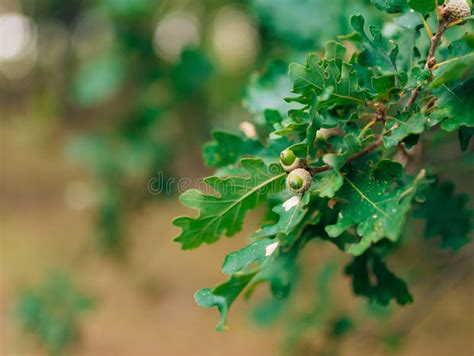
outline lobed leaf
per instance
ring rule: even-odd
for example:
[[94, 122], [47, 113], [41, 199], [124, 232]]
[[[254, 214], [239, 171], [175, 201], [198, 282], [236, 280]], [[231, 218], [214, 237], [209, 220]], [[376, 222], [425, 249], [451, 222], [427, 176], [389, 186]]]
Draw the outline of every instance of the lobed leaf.
[[321, 59], [315, 54], [309, 54], [305, 65], [294, 63], [290, 65], [289, 70], [290, 79], [294, 82], [293, 92], [301, 94], [299, 101], [309, 106], [313, 99], [314, 94], [319, 96], [317, 104], [318, 109], [330, 107], [337, 105], [359, 104], [363, 104], [366, 97], [366, 92], [359, 87], [357, 75], [351, 65], [343, 62], [346, 54], [345, 47], [333, 41], [327, 45], [325, 58]]
[[[410, 208], [418, 186], [424, 177], [421, 175], [408, 184], [402, 184], [398, 181], [402, 178], [402, 166], [396, 162], [385, 160], [380, 162], [373, 168], [366, 165], [360, 169], [352, 167], [344, 176], [344, 184], [334, 197], [344, 204], [338, 216], [337, 224], [328, 225], [325, 229], [329, 236], [335, 238], [353, 226], [357, 226], [357, 235], [361, 237], [360, 241], [349, 245], [347, 252], [357, 256], [363, 254], [371, 245], [385, 238], [394, 241], [398, 240], [405, 222], [407, 213]], [[391, 186], [395, 184], [395, 189]]]
[[256, 238], [267, 236], [276, 236], [281, 242], [283, 246], [287, 245], [293, 241], [294, 237], [293, 233], [296, 233], [296, 229], [305, 216], [308, 210], [308, 205], [310, 201], [310, 194], [303, 194], [302, 196], [298, 195], [294, 195], [281, 204], [277, 205], [272, 211], [279, 216], [279, 220], [274, 224], [265, 226], [254, 234], [255, 239]]
[[246, 212], [254, 208], [270, 194], [274, 194], [283, 190], [285, 173], [280, 166], [275, 164], [267, 166], [259, 159], [242, 159], [240, 163], [247, 173], [249, 177], [237, 177], [221, 178], [214, 176], [203, 179], [206, 184], [220, 195], [207, 195], [195, 189], [189, 190], [180, 196], [180, 201], [187, 206], [199, 210], [200, 214], [197, 218], [185, 217], [179, 217], [172, 221], [174, 225], [182, 228], [182, 233], [174, 240], [181, 243], [183, 249], [190, 249], [198, 247], [203, 243], [212, 243], [218, 240], [223, 233], [230, 237], [240, 231]]
[[313, 194], [315, 194], [322, 198], [324, 197], [333, 198], [336, 193], [342, 186], [344, 182], [343, 178], [338, 172], [334, 170], [330, 170], [330, 171], [319, 173], [314, 177], [310, 187], [308, 191]]
[[361, 64], [362, 66], [379, 68], [382, 74], [397, 72], [397, 65], [396, 61], [399, 50], [399, 46], [392, 41], [390, 42], [383, 37], [381, 32], [376, 26], [369, 26], [369, 34], [366, 33], [365, 28], [365, 18], [361, 15], [355, 15], [351, 17], [351, 25], [356, 32], [351, 35], [342, 37], [362, 46], [362, 51], [357, 56], [357, 63]]

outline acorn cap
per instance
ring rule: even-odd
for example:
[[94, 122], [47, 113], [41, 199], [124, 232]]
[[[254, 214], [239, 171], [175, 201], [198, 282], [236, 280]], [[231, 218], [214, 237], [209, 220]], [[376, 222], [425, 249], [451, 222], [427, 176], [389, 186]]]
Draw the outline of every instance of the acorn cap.
[[312, 177], [310, 173], [306, 170], [301, 168], [298, 168], [291, 171], [288, 175], [286, 181], [288, 188], [295, 193], [299, 193], [303, 192], [308, 189], [312, 181]]
[[455, 21], [471, 15], [471, 3], [466, 0], [449, 0], [443, 8], [443, 17], [450, 22], [454, 22]]

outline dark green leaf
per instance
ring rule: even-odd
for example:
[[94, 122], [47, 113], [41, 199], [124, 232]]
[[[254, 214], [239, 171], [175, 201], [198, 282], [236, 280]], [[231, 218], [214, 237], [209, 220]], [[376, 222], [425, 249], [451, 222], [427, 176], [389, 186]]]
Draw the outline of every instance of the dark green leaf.
[[399, 50], [398, 45], [388, 42], [382, 35], [379, 29], [374, 26], [369, 26], [369, 31], [370, 35], [365, 32], [365, 20], [363, 16], [359, 15], [351, 16], [351, 25], [357, 33], [343, 37], [363, 47], [362, 50], [358, 55], [357, 62], [363, 66], [379, 68], [382, 72], [382, 74], [397, 72], [396, 58]]
[[363, 255], [355, 257], [351, 263], [346, 267], [345, 271], [346, 275], [351, 276], [352, 280], [353, 290], [356, 295], [364, 296], [373, 301], [383, 306], [387, 306], [393, 298], [399, 305], [404, 305], [413, 301], [413, 299], [407, 288], [406, 283], [390, 271], [379, 256], [366, 251]]
[[[349, 246], [348, 252], [355, 255], [361, 255], [373, 244], [385, 238], [394, 241], [398, 240], [405, 223], [407, 213], [411, 206], [412, 200], [415, 195], [417, 187], [423, 179], [423, 173], [409, 184], [403, 185], [398, 183], [402, 170], [401, 165], [392, 161], [382, 161], [374, 168], [367, 166], [362, 170], [352, 168], [344, 176], [344, 185], [336, 194], [336, 198], [342, 201], [343, 207], [339, 213], [337, 223], [326, 227], [326, 231], [330, 237], [337, 237], [352, 226], [357, 226], [357, 234], [361, 237], [360, 241]], [[390, 187], [395, 184], [396, 188]]]
[[331, 41], [328, 45], [325, 58], [321, 60], [317, 55], [312, 54], [307, 57], [306, 65], [303, 65], [294, 63], [290, 65], [289, 72], [291, 80], [294, 81], [293, 92], [303, 95], [299, 100], [308, 105], [312, 104], [314, 92], [319, 96], [317, 104], [318, 109], [336, 105], [363, 104], [367, 94], [359, 87], [357, 76], [351, 65], [343, 62], [342, 60], [345, 56], [346, 49], [340, 44]]
[[403, 113], [388, 120], [386, 126], [388, 134], [384, 136], [384, 144], [386, 148], [395, 147], [400, 142], [404, 140], [407, 137], [414, 134], [420, 134], [438, 123], [434, 118], [431, 118], [420, 112], [418, 113]]
[[426, 219], [425, 238], [432, 238], [437, 236], [441, 236], [441, 248], [456, 250], [469, 242], [468, 236], [472, 232], [471, 221], [472, 212], [467, 208], [468, 196], [464, 194], [454, 194], [454, 185], [450, 182], [445, 182], [434, 185], [429, 194], [426, 201], [415, 212], [415, 216]]

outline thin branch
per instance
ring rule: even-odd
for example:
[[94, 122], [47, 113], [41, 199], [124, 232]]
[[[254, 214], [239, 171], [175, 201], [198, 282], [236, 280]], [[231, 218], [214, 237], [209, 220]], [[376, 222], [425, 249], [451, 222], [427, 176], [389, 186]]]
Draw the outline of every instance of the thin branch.
[[[354, 154], [348, 158], [344, 165], [349, 163], [371, 152], [383, 144], [383, 137], [379, 137], [379, 138], [368, 145], [362, 150]], [[325, 166], [310, 168], [309, 170], [312, 175], [326, 171], [328, 171], [333, 168], [329, 165], [325, 165]]]
[[[435, 35], [431, 38], [431, 44], [427, 58], [425, 63], [424, 68], [430, 70], [434, 67], [436, 63], [435, 58], [435, 52], [443, 33], [447, 28], [446, 23], [444, 19], [440, 18], [437, 31]], [[412, 93], [405, 107], [404, 111], [408, 111], [416, 100], [421, 89], [421, 85], [420, 87], [415, 88]]]
[[[424, 67], [425, 69], [432, 70], [436, 63], [435, 58], [435, 52], [438, 45], [445, 30], [448, 28], [445, 20], [441, 17], [439, 20], [438, 27], [436, 34], [431, 38], [431, 44], [427, 58]], [[354, 154], [348, 158], [344, 165], [353, 161], [371, 152], [383, 144], [383, 134], [362, 150]], [[404, 111], [409, 110], [416, 100], [421, 89], [421, 86], [414, 89], [406, 105], [405, 106]], [[328, 171], [333, 167], [327, 165], [319, 167], [309, 168], [308, 169], [312, 175], [314, 175], [323, 172]], [[385, 112], [382, 112], [382, 119], [384, 118]]]

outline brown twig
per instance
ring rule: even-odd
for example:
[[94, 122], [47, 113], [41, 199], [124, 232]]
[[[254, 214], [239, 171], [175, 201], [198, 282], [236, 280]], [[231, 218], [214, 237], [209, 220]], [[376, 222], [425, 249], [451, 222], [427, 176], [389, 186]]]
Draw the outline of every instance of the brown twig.
[[[431, 40], [431, 44], [427, 58], [424, 67], [425, 69], [432, 70], [436, 63], [435, 56], [435, 52], [438, 45], [444, 32], [448, 27], [445, 19], [440, 17], [437, 31]], [[353, 161], [371, 152], [383, 144], [383, 134], [362, 150], [354, 154], [348, 158], [344, 165]], [[369, 105], [376, 109], [376, 113], [375, 113], [377, 120], [385, 121], [386, 107], [378, 104], [369, 103]], [[421, 85], [420, 87], [415, 88], [405, 106], [404, 111], [409, 110], [416, 100], [421, 89]], [[319, 167], [309, 168], [310, 173], [313, 175], [330, 170], [332, 167], [328, 165]]]
[[[437, 31], [431, 40], [431, 45], [429, 51], [428, 56], [425, 63], [424, 68], [425, 69], [431, 70], [436, 64], [435, 56], [435, 52], [443, 33], [447, 28], [446, 21], [440, 18]], [[421, 86], [414, 89], [406, 105], [404, 110], [407, 111], [413, 105], [416, 100], [421, 89]]]
[[[383, 138], [379, 136], [379, 138], [368, 145], [362, 150], [354, 154], [348, 158], [344, 165], [358, 159], [359, 158], [371, 152], [380, 146], [383, 142]], [[311, 168], [309, 170], [312, 175], [326, 171], [330, 170], [332, 167], [328, 165], [323, 166]]]

